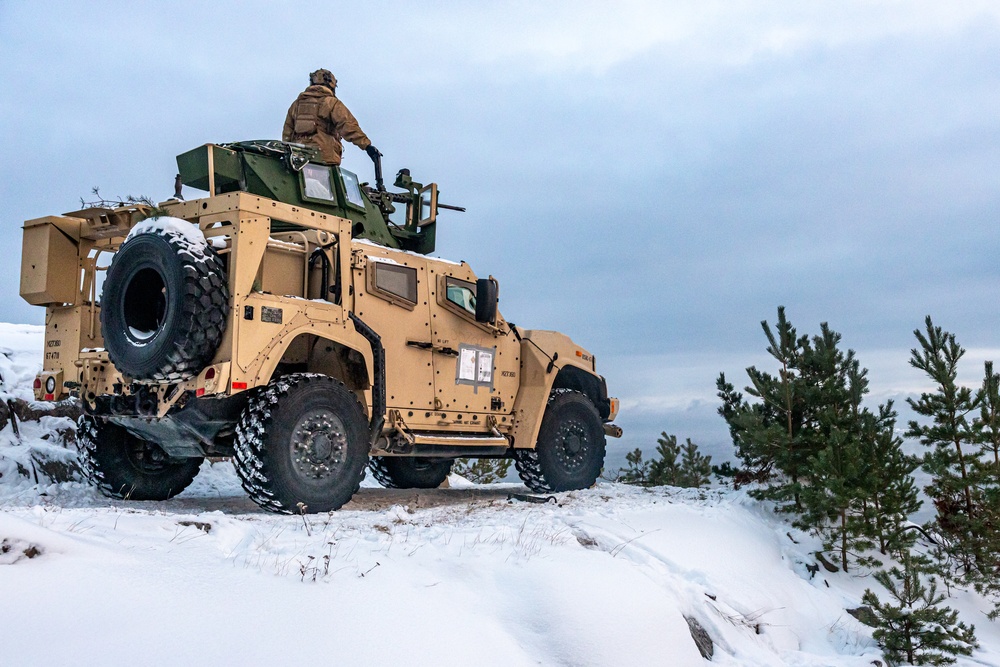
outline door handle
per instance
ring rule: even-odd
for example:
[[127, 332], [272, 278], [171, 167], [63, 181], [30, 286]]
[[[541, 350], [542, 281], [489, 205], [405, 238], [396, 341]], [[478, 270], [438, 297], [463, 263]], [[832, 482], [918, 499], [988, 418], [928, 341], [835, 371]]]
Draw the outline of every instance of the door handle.
[[412, 347], [424, 350], [427, 350], [447, 356], [451, 356], [455, 357], [459, 356], [459, 352], [449, 347], [442, 347], [434, 346], [432, 342], [414, 341], [406, 341], [406, 345]]

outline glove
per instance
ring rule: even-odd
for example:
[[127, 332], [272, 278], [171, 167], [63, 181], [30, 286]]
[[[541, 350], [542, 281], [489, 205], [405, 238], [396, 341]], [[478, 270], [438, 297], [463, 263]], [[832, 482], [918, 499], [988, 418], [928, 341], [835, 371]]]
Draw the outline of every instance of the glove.
[[374, 145], [369, 145], [365, 150], [369, 157], [374, 161], [379, 157], [383, 156]]

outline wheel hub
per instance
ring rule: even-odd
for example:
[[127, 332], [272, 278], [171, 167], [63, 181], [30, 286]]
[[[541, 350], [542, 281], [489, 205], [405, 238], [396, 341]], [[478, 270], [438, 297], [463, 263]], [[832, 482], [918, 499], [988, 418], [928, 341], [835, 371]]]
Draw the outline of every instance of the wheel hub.
[[562, 425], [557, 435], [556, 455], [561, 464], [567, 469], [574, 469], [583, 465], [590, 449], [590, 445], [586, 430], [582, 424], [574, 421], [568, 421]]
[[296, 472], [303, 477], [314, 480], [326, 479], [337, 473], [344, 463], [347, 440], [344, 426], [340, 419], [331, 412], [324, 410], [315, 410], [303, 416], [296, 425], [292, 437], [292, 461]]

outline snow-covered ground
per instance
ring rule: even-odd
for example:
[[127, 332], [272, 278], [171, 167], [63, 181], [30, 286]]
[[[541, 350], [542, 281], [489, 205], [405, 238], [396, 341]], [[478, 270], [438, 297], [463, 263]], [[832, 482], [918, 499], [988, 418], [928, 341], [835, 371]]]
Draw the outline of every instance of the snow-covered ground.
[[[452, 477], [452, 488], [421, 492], [382, 490], [369, 482], [342, 511], [305, 517], [266, 515], [246, 498], [229, 462], [205, 463], [193, 486], [175, 499], [161, 503], [111, 501], [81, 483], [38, 484], [0, 463], [0, 600], [0, 665], [190, 664], [506, 665], [703, 665], [685, 617], [695, 619], [715, 640], [714, 665], [868, 666], [881, 657], [868, 629], [846, 613], [875, 582], [852, 574], [807, 571], [817, 540], [795, 529], [741, 491], [645, 490], [610, 484], [562, 495], [543, 505], [508, 499], [510, 493], [525, 493], [520, 485], [474, 486]], [[0, 367], [6, 392], [23, 397], [41, 357], [41, 328], [0, 324]], [[1000, 625], [985, 620], [986, 602], [963, 592], [950, 601], [976, 629], [983, 648], [961, 665], [1000, 665]], [[0, 434], [0, 457], [17, 458], [29, 447], [58, 447], [53, 433], [66, 421], [49, 418], [41, 423], [22, 425], [19, 443], [8, 425]]]

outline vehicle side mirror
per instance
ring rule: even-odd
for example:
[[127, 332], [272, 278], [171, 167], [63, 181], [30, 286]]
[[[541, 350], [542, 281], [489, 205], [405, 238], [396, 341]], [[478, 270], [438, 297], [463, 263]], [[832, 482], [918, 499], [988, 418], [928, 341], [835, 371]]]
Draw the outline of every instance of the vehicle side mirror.
[[477, 279], [476, 288], [476, 321], [482, 323], [494, 323], [496, 319], [498, 298], [498, 286], [495, 280], [491, 278], [485, 278], [483, 279]]

